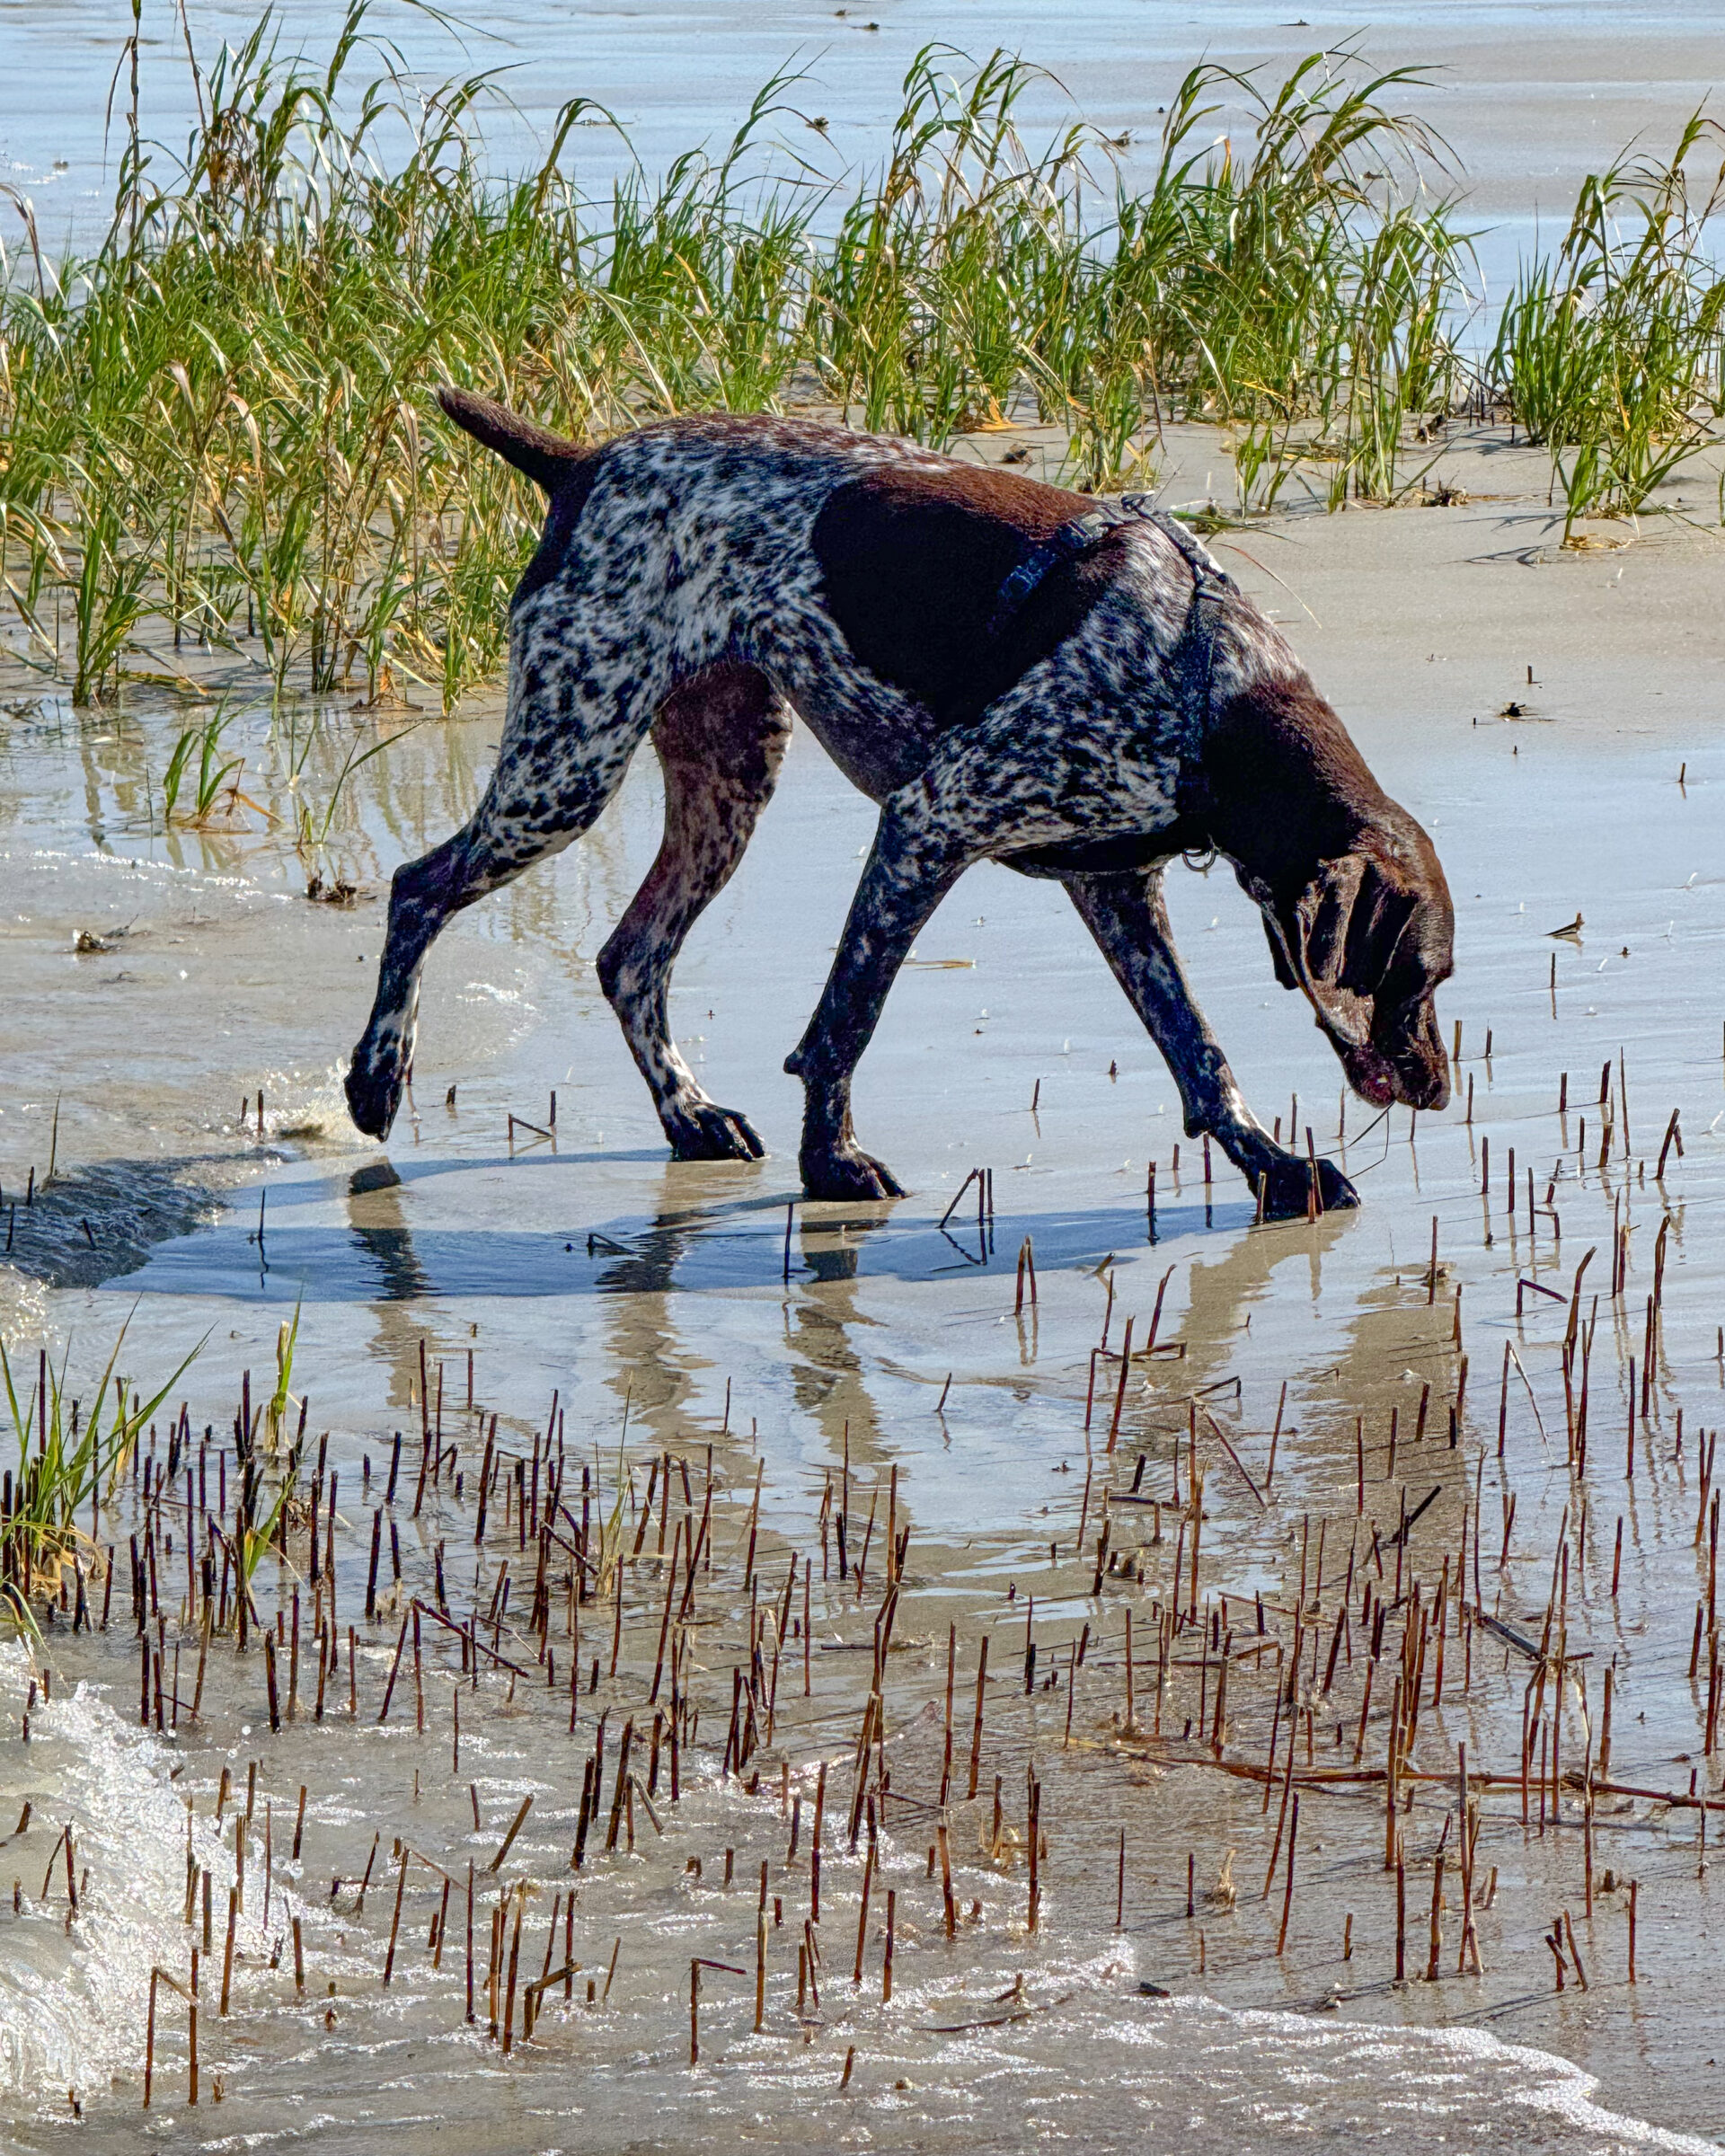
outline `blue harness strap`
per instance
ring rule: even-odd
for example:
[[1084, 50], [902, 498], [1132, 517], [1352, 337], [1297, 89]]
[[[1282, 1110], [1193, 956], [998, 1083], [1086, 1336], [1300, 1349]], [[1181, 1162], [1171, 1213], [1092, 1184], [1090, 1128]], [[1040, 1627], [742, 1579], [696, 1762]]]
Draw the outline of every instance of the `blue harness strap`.
[[1218, 598], [1238, 588], [1199, 540], [1176, 518], [1156, 508], [1146, 495], [1131, 494], [1103, 503], [1065, 524], [1032, 550], [1003, 580], [986, 632], [991, 641], [998, 641], [1011, 626], [1040, 583], [1054, 568], [1082, 554], [1110, 532], [1135, 522], [1149, 523], [1169, 539], [1189, 565], [1194, 579], [1194, 599]]
[[986, 632], [990, 644], [998, 644], [1046, 577], [1057, 567], [1076, 558], [1113, 531], [1134, 523], [1149, 523], [1171, 543], [1189, 566], [1194, 582], [1190, 607], [1170, 664], [1181, 686], [1181, 792], [1182, 808], [1199, 813], [1207, 795], [1195, 755], [1209, 720], [1214, 659], [1214, 635], [1201, 618], [1204, 602], [1218, 605], [1238, 594], [1238, 587], [1196, 536], [1173, 517], [1156, 508], [1146, 495], [1130, 494], [1103, 503], [1063, 525], [1028, 554], [1003, 581]]

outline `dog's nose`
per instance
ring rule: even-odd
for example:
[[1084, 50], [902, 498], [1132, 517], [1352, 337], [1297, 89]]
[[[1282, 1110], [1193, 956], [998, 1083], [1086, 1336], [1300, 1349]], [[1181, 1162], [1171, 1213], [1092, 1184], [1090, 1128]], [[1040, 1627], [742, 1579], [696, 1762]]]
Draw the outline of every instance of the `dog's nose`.
[[1417, 1059], [1395, 1065], [1395, 1095], [1403, 1104], [1423, 1110], [1440, 1110], [1447, 1106], [1451, 1092], [1446, 1061], [1423, 1055]]
[[1423, 1109], [1441, 1110], [1447, 1107], [1450, 1098], [1450, 1084], [1446, 1074], [1440, 1070], [1429, 1074], [1422, 1096], [1415, 1100], [1412, 1104]]

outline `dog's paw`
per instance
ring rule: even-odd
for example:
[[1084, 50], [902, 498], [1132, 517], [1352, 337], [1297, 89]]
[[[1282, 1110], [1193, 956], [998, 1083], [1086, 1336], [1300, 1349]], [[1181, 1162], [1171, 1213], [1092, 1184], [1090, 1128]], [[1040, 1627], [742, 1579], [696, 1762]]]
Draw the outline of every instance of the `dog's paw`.
[[[1261, 1210], [1265, 1220], [1305, 1219], [1312, 1208], [1313, 1184], [1311, 1162], [1285, 1154], [1271, 1158], [1261, 1171]], [[1328, 1159], [1317, 1160], [1316, 1210], [1326, 1212], [1353, 1209], [1360, 1203], [1353, 1184]]]
[[1360, 1202], [1356, 1188], [1349, 1178], [1325, 1158], [1318, 1162], [1320, 1183], [1320, 1201], [1322, 1210], [1329, 1211], [1357, 1209]]
[[885, 1164], [853, 1146], [827, 1151], [817, 1156], [805, 1153], [800, 1162], [806, 1197], [813, 1199], [862, 1201], [903, 1197], [907, 1192]]
[[386, 1137], [393, 1125], [402, 1096], [403, 1082], [399, 1070], [379, 1066], [359, 1054], [345, 1078], [344, 1088], [350, 1118], [357, 1128], [367, 1136], [380, 1140]]
[[746, 1116], [709, 1101], [681, 1102], [665, 1121], [674, 1159], [684, 1162], [751, 1161], [765, 1157], [765, 1145]]

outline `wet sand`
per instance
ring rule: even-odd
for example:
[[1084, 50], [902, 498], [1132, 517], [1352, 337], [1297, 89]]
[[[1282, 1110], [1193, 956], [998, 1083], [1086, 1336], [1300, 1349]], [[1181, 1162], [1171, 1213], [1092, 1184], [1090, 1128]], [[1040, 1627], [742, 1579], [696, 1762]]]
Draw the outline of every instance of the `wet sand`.
[[[1146, 2124], [1227, 2146], [1296, 2116], [1324, 2141], [1455, 2106], [1467, 2145], [1631, 2145], [1579, 2106], [1694, 2135], [1720, 2116], [1716, 1942], [1691, 1781], [1719, 1801], [1721, 1752], [1703, 1757], [1711, 1646], [1699, 1432], [1714, 1427], [1721, 1000], [1719, 570], [1713, 481], [1680, 481], [1698, 519], [1599, 526], [1563, 553], [1538, 460], [1498, 436], [1456, 441], [1443, 472], [1465, 506], [1279, 518], [1221, 535], [1224, 558], [1283, 620], [1384, 780], [1433, 829], [1458, 902], [1458, 976], [1439, 1000], [1446, 1038], [1461, 1026], [1457, 1105], [1441, 1118], [1346, 1110], [1362, 1212], [1260, 1230], [1220, 1159], [1208, 1193], [1169, 1079], [1057, 896], [994, 869], [973, 872], [946, 902], [890, 1003], [858, 1084], [858, 1127], [914, 1195], [898, 1207], [797, 1209], [785, 1277], [797, 1090], [778, 1067], [819, 986], [870, 817], [805, 737], [742, 870], [691, 940], [672, 1002], [678, 1034], [714, 1097], [744, 1106], [772, 1149], [754, 1168], [677, 1166], [592, 977], [592, 957], [651, 857], [658, 789], [644, 763], [588, 844], [462, 919], [426, 977], [414, 1114], [388, 1148], [391, 1175], [344, 1123], [334, 1079], [364, 1017], [389, 869], [444, 834], [473, 800], [495, 737], [494, 710], [408, 734], [356, 782], [321, 867], [359, 895], [350, 909], [314, 905], [284, 834], [293, 794], [325, 800], [347, 740], [379, 722], [338, 704], [288, 786], [309, 714], [247, 713], [245, 792], [230, 829], [154, 830], [148, 789], [181, 720], [136, 690], [124, 714], [75, 711], [9, 682], [0, 787], [12, 1060], [0, 1099], [0, 1180], [11, 1225], [8, 1345], [69, 1351], [74, 1391], [92, 1390], [128, 1312], [126, 1364], [147, 1396], [208, 1332], [184, 1393], [194, 1427], [230, 1428], [243, 1373], [261, 1392], [279, 1326], [301, 1310], [296, 1378], [358, 1523], [339, 1553], [342, 1623], [357, 1620], [367, 1564], [362, 1464], [420, 1422], [420, 1349], [464, 1403], [464, 1361], [524, 1459], [542, 1435], [554, 1387], [571, 1454], [640, 1497], [651, 1461], [714, 1451], [719, 1515], [712, 1630], [694, 1658], [703, 1727], [661, 1842], [637, 1819], [637, 1857], [588, 1860], [578, 1886], [582, 1981], [625, 1939], [612, 2001], [572, 2001], [506, 2063], [461, 2020], [458, 1981], [425, 1948], [436, 1884], [416, 1874], [410, 1975], [380, 1984], [395, 1880], [331, 1912], [328, 1878], [361, 1872], [373, 1834], [488, 1864], [517, 1805], [535, 1810], [499, 1883], [530, 1881], [534, 1957], [567, 1869], [597, 1712], [641, 1712], [657, 1632], [659, 1576], [632, 1575], [621, 1677], [582, 1697], [575, 1740], [567, 1700], [494, 1673], [464, 1694], [459, 1778], [451, 1768], [447, 1643], [428, 1654], [425, 1736], [341, 1714], [270, 1736], [256, 1647], [215, 1657], [201, 1721], [151, 1740], [136, 1733], [137, 1648], [129, 1623], [75, 1639], [58, 1627], [38, 1651], [55, 1672], [30, 1748], [8, 1739], [0, 1800], [35, 1805], [1, 1985], [21, 2115], [80, 2084], [90, 2130], [130, 2137], [137, 2116], [140, 1998], [152, 1957], [184, 1956], [182, 1794], [204, 1843], [223, 1764], [252, 1760], [277, 1834], [302, 1781], [313, 1791], [301, 1875], [281, 1861], [334, 2028], [251, 1937], [238, 2019], [207, 2036], [217, 2136], [258, 2131], [330, 2149], [459, 2116], [479, 2148], [664, 2146], [713, 2116], [747, 2136], [995, 2146], [1002, 2100], [1029, 2139], [1141, 2140]], [[692, 1953], [753, 1971], [754, 1895], [709, 1891], [725, 1848], [738, 1878], [785, 1863], [781, 1758], [803, 1795], [821, 1757], [845, 1797], [883, 1583], [878, 1536], [864, 1599], [823, 1575], [818, 1520], [849, 1458], [853, 1527], [896, 1497], [911, 1532], [885, 1691], [892, 1784], [884, 1875], [899, 1897], [898, 2000], [880, 2007], [878, 1922], [864, 2008], [851, 1998], [860, 1861], [836, 1856], [820, 2024], [802, 2041], [794, 1974], [809, 1881], [794, 1865], [772, 1948], [773, 2035], [753, 2037], [748, 1982], [716, 1975], [706, 2065], [689, 2080], [684, 2047]], [[1256, 918], [1222, 871], [1170, 876], [1178, 931], [1202, 1003], [1265, 1118], [1340, 1144], [1339, 1074], [1302, 1011], [1274, 985]], [[739, 1567], [756, 1471], [775, 1594], [792, 1550], [813, 1560], [809, 1703], [792, 1699], [753, 1798], [718, 1774], [731, 1672], [750, 1633]], [[1536, 1643], [1570, 1545], [1561, 1773], [1597, 1746], [1604, 1669], [1614, 1666], [1611, 1789], [1592, 1816], [1594, 1905], [1587, 1912], [1582, 1792], [1562, 1780], [1540, 1832], [1537, 1754], [1522, 1826], [1521, 1707], [1535, 1666], [1457, 1609], [1467, 1595]], [[1435, 1634], [1403, 1815], [1410, 1982], [1395, 1984], [1383, 1784], [1322, 1779], [1355, 1771], [1371, 1612], [1388, 1606], [1358, 1765], [1381, 1771], [1413, 1580], [1425, 1610], [1447, 1574], [1442, 1697], [1432, 1702]], [[963, 1905], [983, 1914], [948, 1947], [924, 1848], [938, 1789], [948, 1625], [958, 1628], [959, 1696], [986, 1631], [987, 1780], [952, 1816]], [[1575, 1270], [1602, 1318], [1584, 1470], [1570, 1466], [1561, 1348]], [[462, 1548], [452, 1603], [474, 1594], [470, 1501], [397, 1508], [407, 1593], [429, 1594], [438, 1539]], [[1458, 1974], [1456, 1744], [1477, 1775], [1480, 1975]], [[1300, 1805], [1296, 1891], [1278, 1954], [1280, 1782], [1266, 1809], [1261, 1772], [1293, 1725]], [[1166, 1353], [1134, 1364], [1108, 1454], [1117, 1360], [1084, 1431], [1092, 1350], [1152, 1311]], [[94, 1894], [68, 1934], [63, 1899], [36, 1893], [65, 1817], [88, 1819]], [[1170, 443], [1168, 498], [1225, 499], [1222, 444], [1194, 431]], [[1026, 1768], [1040, 1776], [1049, 1838], [1043, 1922], [1023, 1932]], [[1190, 1606], [1190, 1429], [1203, 1480], [1198, 1617], [1169, 1642], [1156, 1736], [1160, 1621]], [[995, 1171], [993, 1233], [937, 1223], [971, 1165]], [[1602, 1064], [1622, 1052], [1629, 1118], [1599, 1162]], [[358, 1684], [376, 1701], [399, 1616], [361, 1628]], [[1544, 1934], [1566, 1909], [1588, 1981], [1558, 1993]], [[1449, 1861], [1439, 1982], [1424, 1983], [1434, 1854]], [[1655, 1241], [1668, 1220], [1654, 1378], [1640, 1412]], [[1128, 1570], [1092, 1591], [1104, 1488]], [[1039, 1276], [1034, 1312], [1014, 1318], [1013, 1262], [1029, 1237]], [[1133, 1612], [1137, 1721], [1124, 1736], [1124, 1622]], [[482, 1435], [463, 1407], [448, 1419], [470, 1477]], [[1222, 1759], [1204, 1742], [1229, 1646]], [[1638, 1984], [1627, 1975], [1625, 1889], [1639, 1894]], [[1016, 1837], [988, 1853], [993, 1774]], [[857, 2046], [854, 2110], [832, 2125], [847, 2046]], [[4, 1679], [15, 1735], [29, 1685], [15, 1657]], [[1609, 1293], [1613, 1232], [1629, 1228], [1623, 1291]], [[1157, 1242], [1146, 1238], [1146, 1164], [1158, 1164]], [[1423, 2034], [1464, 2033], [1473, 2049], [1432, 2051]]]

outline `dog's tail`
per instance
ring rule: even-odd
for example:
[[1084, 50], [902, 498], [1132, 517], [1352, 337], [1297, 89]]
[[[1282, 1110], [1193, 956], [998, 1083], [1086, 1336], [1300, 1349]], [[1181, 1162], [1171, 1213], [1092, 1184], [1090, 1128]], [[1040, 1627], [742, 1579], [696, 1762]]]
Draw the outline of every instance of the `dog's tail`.
[[552, 495], [597, 452], [569, 441], [520, 416], [497, 402], [447, 384], [437, 391], [438, 402], [447, 417]]

